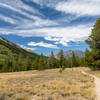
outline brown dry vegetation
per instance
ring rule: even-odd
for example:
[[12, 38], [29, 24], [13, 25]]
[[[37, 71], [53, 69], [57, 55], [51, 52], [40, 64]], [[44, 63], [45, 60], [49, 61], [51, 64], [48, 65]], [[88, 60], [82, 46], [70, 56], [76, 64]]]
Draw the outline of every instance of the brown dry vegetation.
[[34, 71], [22, 72], [8, 73], [0, 74], [0, 100], [95, 100], [94, 84], [94, 80], [93, 78], [86, 75], [83, 75], [81, 72], [81, 70], [88, 70], [85, 68], [74, 68], [73, 70], [71, 69], [66, 69], [63, 73], [59, 73], [59, 69], [55, 69], [42, 71]]
[[92, 71], [91, 70], [87, 71], [87, 72], [94, 75], [99, 78], [100, 78], [100, 71]]

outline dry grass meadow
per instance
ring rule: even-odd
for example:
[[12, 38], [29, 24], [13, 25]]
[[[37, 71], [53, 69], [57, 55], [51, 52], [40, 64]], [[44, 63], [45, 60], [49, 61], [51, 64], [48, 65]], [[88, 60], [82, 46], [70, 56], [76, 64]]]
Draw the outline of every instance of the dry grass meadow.
[[95, 100], [96, 94], [95, 96], [94, 85], [94, 80], [92, 77], [85, 75], [84, 76], [81, 72], [81, 70], [89, 70], [86, 68], [75, 68], [73, 69], [67, 69], [61, 73], [59, 73], [59, 69], [54, 69], [42, 71], [32, 71], [24, 72], [6, 73], [1, 73], [0, 76], [0, 100]]
[[87, 71], [87, 72], [94, 75], [99, 78], [100, 78], [100, 71], [92, 71], [91, 70]]

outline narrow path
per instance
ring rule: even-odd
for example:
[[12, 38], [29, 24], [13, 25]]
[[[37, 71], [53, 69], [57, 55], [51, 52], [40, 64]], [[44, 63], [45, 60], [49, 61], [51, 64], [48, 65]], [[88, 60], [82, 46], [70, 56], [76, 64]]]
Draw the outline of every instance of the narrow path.
[[96, 100], [100, 100], [100, 79], [98, 78], [94, 75], [87, 73], [83, 71], [81, 72], [85, 75], [88, 75], [94, 78], [95, 88], [96, 93], [97, 97]]

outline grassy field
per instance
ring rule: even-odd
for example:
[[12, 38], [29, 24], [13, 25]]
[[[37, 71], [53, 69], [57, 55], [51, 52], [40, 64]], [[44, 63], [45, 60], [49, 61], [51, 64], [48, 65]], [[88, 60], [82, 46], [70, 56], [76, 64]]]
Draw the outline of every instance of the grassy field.
[[0, 100], [95, 100], [95, 96], [94, 85], [94, 80], [93, 78], [86, 75], [83, 75], [81, 72], [81, 70], [89, 70], [85, 68], [75, 68], [73, 69], [66, 69], [64, 72], [60, 73], [59, 74], [59, 69], [54, 69], [42, 71], [34, 71], [22, 72], [8, 73], [4, 73], [0, 74]]
[[90, 71], [92, 70], [88, 71], [87, 72], [94, 75], [99, 78], [100, 78], [100, 71]]

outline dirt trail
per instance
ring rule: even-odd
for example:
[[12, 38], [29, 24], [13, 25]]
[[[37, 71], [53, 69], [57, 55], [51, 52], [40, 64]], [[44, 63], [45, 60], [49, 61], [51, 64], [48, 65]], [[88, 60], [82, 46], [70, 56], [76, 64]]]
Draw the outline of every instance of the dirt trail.
[[95, 89], [97, 97], [96, 100], [100, 100], [100, 79], [98, 78], [94, 75], [87, 73], [83, 71], [81, 72], [85, 75], [88, 75], [94, 78], [95, 85]]

